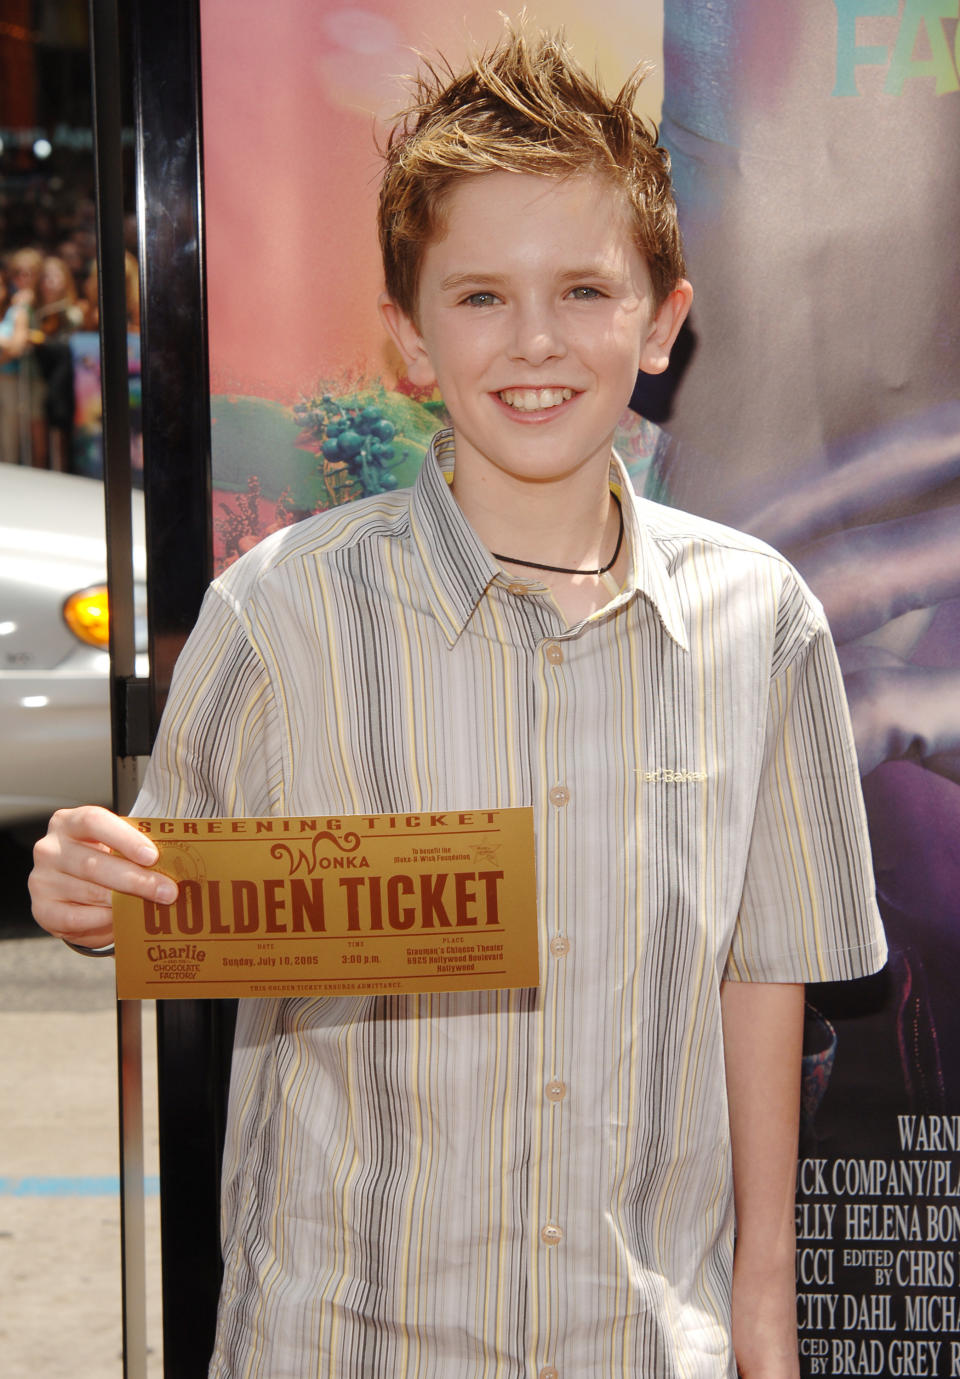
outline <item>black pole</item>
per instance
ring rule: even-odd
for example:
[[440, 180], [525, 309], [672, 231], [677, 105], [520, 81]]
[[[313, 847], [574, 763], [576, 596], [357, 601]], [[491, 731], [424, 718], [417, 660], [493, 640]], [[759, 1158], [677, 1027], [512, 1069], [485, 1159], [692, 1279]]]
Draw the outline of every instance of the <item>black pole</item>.
[[[98, 290], [108, 579], [110, 606], [110, 689], [113, 753], [114, 808], [125, 813], [131, 808], [136, 788], [136, 752], [145, 749], [133, 743], [127, 729], [131, 704], [136, 702], [131, 496], [130, 433], [125, 269], [123, 232], [124, 204], [122, 144], [123, 98], [117, 0], [90, 0], [90, 38], [97, 215]], [[142, 1097], [142, 1027], [140, 1002], [118, 1001], [118, 1078], [120, 1135], [123, 1369], [125, 1379], [145, 1379], [147, 1356]]]
[[[197, 0], [132, 0], [141, 293], [144, 481], [147, 527], [149, 632], [151, 665], [151, 722], [155, 730], [169, 686], [174, 661], [196, 617], [211, 571], [210, 433], [204, 269], [199, 10]], [[161, 1000], [157, 1003], [164, 1363], [168, 1379], [202, 1379], [206, 1374], [213, 1338], [221, 1269], [219, 1241], [219, 1182], [235, 1005], [227, 1002]]]

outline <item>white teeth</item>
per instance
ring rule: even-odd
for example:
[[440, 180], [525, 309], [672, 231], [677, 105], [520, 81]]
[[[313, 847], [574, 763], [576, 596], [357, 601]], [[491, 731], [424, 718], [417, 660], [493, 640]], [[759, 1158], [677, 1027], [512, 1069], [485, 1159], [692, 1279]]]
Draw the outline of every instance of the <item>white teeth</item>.
[[501, 391], [499, 395], [502, 401], [517, 410], [526, 411], [542, 410], [557, 406], [573, 397], [573, 389], [565, 388], [525, 389], [509, 389]]

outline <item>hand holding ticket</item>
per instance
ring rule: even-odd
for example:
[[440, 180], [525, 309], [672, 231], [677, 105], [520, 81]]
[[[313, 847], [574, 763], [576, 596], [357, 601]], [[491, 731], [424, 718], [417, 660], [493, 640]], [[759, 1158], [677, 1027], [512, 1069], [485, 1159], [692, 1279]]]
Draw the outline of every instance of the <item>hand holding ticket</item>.
[[124, 998], [321, 995], [485, 989], [539, 985], [532, 810], [511, 809], [405, 815], [130, 821], [159, 848], [157, 869], [176, 880], [179, 892], [173, 905], [119, 893], [114, 898], [118, 996]]

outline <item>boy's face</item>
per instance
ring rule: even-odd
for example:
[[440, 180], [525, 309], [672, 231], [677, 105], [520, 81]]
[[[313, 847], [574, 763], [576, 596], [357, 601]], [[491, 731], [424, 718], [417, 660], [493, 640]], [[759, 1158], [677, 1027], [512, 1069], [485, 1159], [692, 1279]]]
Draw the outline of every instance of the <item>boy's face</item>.
[[454, 186], [445, 205], [445, 233], [424, 250], [415, 323], [388, 300], [381, 303], [385, 321], [405, 357], [411, 380], [426, 387], [436, 382], [452, 419], [457, 440], [455, 487], [465, 474], [539, 483], [562, 479], [586, 466], [608, 466], [614, 429], [631, 396], [638, 371], [662, 372], [692, 295], [685, 282], [656, 310], [646, 264], [632, 239], [623, 198], [608, 182], [590, 174], [559, 180], [504, 171], [464, 178]]

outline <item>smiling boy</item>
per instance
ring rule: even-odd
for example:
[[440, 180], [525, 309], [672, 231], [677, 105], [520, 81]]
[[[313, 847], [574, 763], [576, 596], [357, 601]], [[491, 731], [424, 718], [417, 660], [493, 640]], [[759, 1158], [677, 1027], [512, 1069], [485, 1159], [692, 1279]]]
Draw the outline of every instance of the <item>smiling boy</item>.
[[[853, 754], [836, 662], [819, 607], [782, 558], [750, 538], [635, 498], [611, 441], [639, 370], [661, 372], [690, 303], [664, 155], [633, 108], [636, 80], [610, 101], [559, 41], [512, 34], [459, 78], [421, 78], [417, 106], [392, 136], [379, 209], [386, 284], [380, 311], [415, 384], [439, 384], [453, 427], [435, 438], [416, 486], [321, 515], [267, 539], [216, 581], [182, 659], [137, 812], [170, 816], [534, 808], [542, 981], [537, 989], [395, 997], [241, 1001], [224, 1169], [224, 1280], [212, 1374], [430, 1379], [625, 1379], [792, 1379], [797, 1375], [792, 1224], [804, 981], [860, 976], [884, 960]], [[37, 853], [35, 912], [49, 930], [90, 947], [110, 941], [109, 887], [164, 900], [175, 892], [151, 870], [153, 845], [104, 810], [60, 813]]]
[[[414, 383], [437, 385], [454, 421], [457, 455], [450, 488], [461, 510], [490, 550], [519, 552], [520, 561], [499, 557], [508, 568], [537, 568], [571, 625], [603, 605], [624, 580], [629, 558], [626, 543], [618, 540], [621, 516], [608, 482], [613, 433], [640, 370], [661, 372], [693, 295], [687, 282], [679, 279], [663, 301], [656, 302], [645, 262], [631, 235], [626, 206], [603, 176], [587, 173], [557, 180], [506, 170], [454, 182], [443, 201], [443, 231], [423, 253], [416, 301], [408, 307], [385, 295], [380, 308]], [[610, 577], [562, 573], [548, 566], [594, 570], [608, 564]]]

